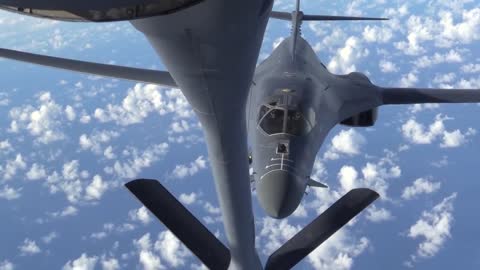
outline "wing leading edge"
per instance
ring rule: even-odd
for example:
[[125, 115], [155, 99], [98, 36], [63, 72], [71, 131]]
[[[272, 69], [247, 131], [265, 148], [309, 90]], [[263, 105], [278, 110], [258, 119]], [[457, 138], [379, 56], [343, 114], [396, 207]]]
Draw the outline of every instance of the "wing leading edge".
[[6, 49], [0, 49], [0, 57], [6, 58], [19, 61], [73, 71], [103, 76], [130, 80], [156, 84], [171, 87], [177, 87], [177, 84], [169, 73], [165, 71], [161, 71], [128, 67], [82, 61], [62, 58], [42, 55]]
[[480, 103], [480, 89], [438, 89], [416, 88], [381, 88], [382, 98], [384, 105], [393, 104], [409, 104], [432, 103]]

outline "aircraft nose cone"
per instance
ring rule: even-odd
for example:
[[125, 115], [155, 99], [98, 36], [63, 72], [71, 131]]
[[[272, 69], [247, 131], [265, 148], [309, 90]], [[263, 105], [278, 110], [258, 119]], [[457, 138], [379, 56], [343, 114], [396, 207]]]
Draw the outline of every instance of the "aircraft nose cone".
[[298, 206], [303, 196], [304, 192], [302, 185], [295, 175], [283, 170], [275, 170], [269, 172], [261, 179], [257, 183], [257, 196], [260, 204], [269, 216], [279, 219], [285, 218], [293, 213]]

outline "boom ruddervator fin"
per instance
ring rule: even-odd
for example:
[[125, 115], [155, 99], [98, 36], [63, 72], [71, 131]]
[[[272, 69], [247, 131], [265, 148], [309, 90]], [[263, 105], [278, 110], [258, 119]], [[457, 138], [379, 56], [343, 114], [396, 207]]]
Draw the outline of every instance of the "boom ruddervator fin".
[[197, 4], [205, 0], [103, 0], [14, 0], [0, 0], [0, 8], [9, 11], [31, 16], [67, 21], [84, 21], [101, 22], [131, 20], [136, 19], [169, 14], [173, 13]]
[[[166, 227], [210, 269], [228, 269], [230, 262], [230, 251], [164, 187], [157, 180], [139, 179], [130, 182], [125, 185]], [[364, 188], [351, 190], [323, 213], [272, 254], [268, 259], [265, 270], [289, 269], [300, 261], [379, 197], [377, 192]]]
[[227, 269], [230, 263], [231, 256], [229, 250], [196, 218], [164, 187], [157, 180], [139, 179], [130, 182], [125, 185], [166, 227], [210, 269], [221, 270]]
[[277, 270], [290, 269], [300, 261], [358, 214], [379, 197], [379, 194], [372, 190], [364, 188], [362, 189], [356, 189], [352, 190], [342, 197], [323, 213], [278, 249], [268, 258], [265, 269], [268, 270]]
[[169, 73], [165, 71], [161, 71], [128, 67], [82, 61], [48, 56], [0, 48], [0, 57], [46, 66], [97, 75], [124, 79], [143, 82], [150, 83], [172, 87], [177, 87], [176, 83]]

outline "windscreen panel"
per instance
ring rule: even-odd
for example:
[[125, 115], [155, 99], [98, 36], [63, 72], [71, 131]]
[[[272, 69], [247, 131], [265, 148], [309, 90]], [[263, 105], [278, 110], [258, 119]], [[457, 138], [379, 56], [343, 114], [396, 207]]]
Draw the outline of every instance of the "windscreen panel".
[[283, 133], [283, 126], [285, 113], [283, 109], [272, 109], [264, 116], [260, 123], [260, 127], [269, 135]]
[[[101, 22], [131, 20], [173, 13], [204, 1], [205, 0], [125, 0], [116, 2], [112, 1], [105, 2], [105, 0], [88, 1], [82, 0], [81, 4], [75, 3], [68, 3], [72, 1], [61, 1], [57, 0], [58, 4], [54, 5], [48, 2], [39, 0], [31, 4], [23, 0], [0, 0], [0, 9], [32, 16], [47, 18], [66, 21], [84, 21]], [[108, 5], [105, 3], [113, 3]]]
[[308, 122], [303, 116], [301, 112], [293, 110], [289, 110], [287, 116], [287, 128], [286, 133], [297, 136], [301, 136], [306, 134], [311, 131], [311, 126]]

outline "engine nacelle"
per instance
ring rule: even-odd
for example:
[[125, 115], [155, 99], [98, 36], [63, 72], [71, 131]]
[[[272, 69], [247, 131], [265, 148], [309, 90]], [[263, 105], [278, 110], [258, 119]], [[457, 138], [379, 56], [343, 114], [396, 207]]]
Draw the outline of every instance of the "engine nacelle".
[[362, 112], [356, 115], [350, 117], [342, 121], [341, 124], [344, 125], [354, 127], [370, 127], [374, 125], [377, 119], [378, 114], [378, 110], [379, 109], [375, 108], [370, 110]]

